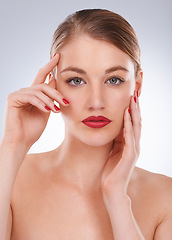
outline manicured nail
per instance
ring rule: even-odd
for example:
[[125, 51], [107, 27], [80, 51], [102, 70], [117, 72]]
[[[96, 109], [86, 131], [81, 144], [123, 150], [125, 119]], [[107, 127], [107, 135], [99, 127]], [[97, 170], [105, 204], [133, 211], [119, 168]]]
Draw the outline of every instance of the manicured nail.
[[139, 94], [137, 90], [137, 97], [139, 97]]
[[57, 112], [58, 111], [61, 109], [59, 108], [54, 104], [54, 108]]
[[45, 109], [48, 111], [52, 110], [48, 107], [46, 106], [45, 106]]
[[51, 77], [51, 72], [49, 75], [49, 81]]
[[57, 53], [56, 53], [52, 56], [55, 57]]
[[136, 104], [136, 96], [134, 96], [134, 100]]
[[130, 108], [128, 108], [128, 111], [130, 115]]
[[63, 102], [66, 104], [70, 104], [69, 103], [67, 100], [63, 98]]

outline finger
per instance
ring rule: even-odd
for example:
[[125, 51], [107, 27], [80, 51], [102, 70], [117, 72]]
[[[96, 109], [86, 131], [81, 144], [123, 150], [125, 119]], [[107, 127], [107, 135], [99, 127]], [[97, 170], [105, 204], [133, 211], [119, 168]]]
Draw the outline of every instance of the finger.
[[116, 155], [115, 154], [123, 149], [125, 143], [124, 134], [124, 128], [123, 128], [117, 137], [114, 139], [113, 144], [112, 150], [110, 156]]
[[[48, 110], [48, 112], [50, 111], [45, 108], [45, 103], [37, 97], [32, 94], [24, 94], [26, 93], [22, 94], [20, 93], [19, 97], [18, 98], [19, 101], [17, 102], [21, 103], [17, 106], [14, 106], [18, 108], [23, 108], [24, 106], [26, 107], [30, 105], [31, 105], [37, 108], [42, 111], [47, 113]], [[16, 93], [17, 95], [17, 92]]]
[[120, 162], [124, 161], [126, 165], [127, 161], [130, 165], [131, 160], [132, 162], [134, 157], [135, 151], [135, 141], [134, 136], [133, 127], [130, 114], [128, 111], [128, 109], [126, 109], [125, 112], [124, 119], [125, 139], [124, 151], [123, 152], [122, 161]]
[[136, 158], [135, 143], [133, 129], [131, 118], [127, 107], [125, 110], [124, 117], [125, 139], [125, 143], [123, 152], [122, 157], [116, 167], [116, 172], [118, 172], [120, 176], [120, 179], [127, 179], [130, 174], [134, 166], [135, 166]]
[[58, 91], [50, 86], [46, 83], [42, 83], [44, 84], [40, 84], [33, 87], [32, 89], [35, 89], [41, 91], [49, 97], [54, 101], [54, 100], [59, 103], [64, 104], [62, 105], [67, 106], [70, 102], [65, 99], [67, 98], [63, 98], [65, 97]]
[[[133, 97], [132, 95], [131, 102], [131, 114], [133, 129], [135, 141], [135, 144], [136, 150], [139, 154], [140, 152], [140, 144], [141, 130], [141, 126], [140, 115], [137, 105], [138, 98], [137, 100], [135, 96], [134, 95]], [[135, 97], [135, 99], [134, 101], [134, 97]], [[136, 103], [135, 101], [136, 100]]]
[[135, 146], [135, 142], [134, 135], [133, 127], [131, 119], [131, 114], [130, 116], [131, 111], [129, 114], [128, 109], [125, 109], [124, 120], [124, 127], [125, 135], [124, 133], [125, 137], [125, 145], [128, 151], [128, 153], [132, 154]]
[[137, 106], [139, 113], [140, 118], [140, 122], [142, 122], [141, 113], [139, 99], [139, 97], [137, 97]]
[[141, 114], [139, 100], [139, 95], [138, 91], [134, 91], [134, 95], [135, 95], [137, 100], [136, 103], [137, 101], [137, 106], [140, 116], [140, 120], [143, 120], [141, 118]]
[[44, 83], [48, 74], [55, 68], [59, 61], [60, 55], [58, 52], [46, 65], [39, 70], [31, 86], [33, 86], [39, 84]]
[[32, 90], [32, 94], [35, 96], [44, 103], [44, 107], [45, 105], [47, 110], [49, 107], [49, 110], [51, 110], [56, 113], [60, 111], [60, 107], [59, 109], [54, 103], [53, 100], [40, 91], [36, 90]]

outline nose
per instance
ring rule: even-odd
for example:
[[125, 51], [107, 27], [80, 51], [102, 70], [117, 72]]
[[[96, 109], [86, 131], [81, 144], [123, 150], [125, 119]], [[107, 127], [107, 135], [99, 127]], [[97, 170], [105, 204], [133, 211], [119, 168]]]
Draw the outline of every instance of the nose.
[[104, 97], [103, 89], [100, 88], [102, 87], [97, 86], [93, 86], [89, 89], [88, 98], [88, 105], [90, 110], [98, 110], [103, 109], [105, 108], [105, 104]]

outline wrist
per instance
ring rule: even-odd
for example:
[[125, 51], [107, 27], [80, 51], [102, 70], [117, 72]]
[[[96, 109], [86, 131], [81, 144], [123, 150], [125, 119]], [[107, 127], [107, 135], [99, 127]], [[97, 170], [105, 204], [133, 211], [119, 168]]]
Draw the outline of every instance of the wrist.
[[109, 205], [114, 205], [118, 206], [122, 203], [127, 203], [131, 204], [131, 200], [129, 196], [128, 196], [126, 192], [122, 191], [112, 191], [114, 192], [103, 193], [104, 203], [105, 201], [106, 206]]
[[114, 212], [118, 213], [116, 212], [121, 212], [121, 214], [124, 210], [125, 209], [130, 209], [131, 211], [131, 199], [127, 196], [115, 196], [115, 197], [108, 199], [104, 200], [105, 205], [108, 213], [111, 218], [111, 214], [113, 214]]
[[29, 147], [28, 147], [23, 143], [25, 142], [20, 141], [22, 142], [17, 142], [9, 140], [3, 138], [0, 143], [0, 149], [3, 149], [4, 151], [8, 151], [16, 153], [16, 152], [20, 152], [24, 154], [27, 154], [28, 150], [29, 152]]
[[16, 172], [17, 171], [26, 155], [29, 149], [27, 149], [25, 145], [21, 143], [22, 144], [15, 144], [5, 141], [2, 140], [0, 143], [0, 161], [1, 163], [9, 165], [13, 170], [14, 168]]

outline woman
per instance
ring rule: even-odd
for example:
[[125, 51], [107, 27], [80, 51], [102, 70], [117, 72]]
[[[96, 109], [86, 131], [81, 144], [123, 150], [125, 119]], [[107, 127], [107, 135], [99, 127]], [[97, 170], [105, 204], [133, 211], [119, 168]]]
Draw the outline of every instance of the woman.
[[[51, 60], [44, 67], [40, 69], [31, 86], [9, 94], [7, 102], [4, 131], [0, 147], [0, 167], [1, 171], [0, 180], [0, 200], [1, 204], [0, 215], [1, 224], [0, 233], [2, 240], [68, 239], [131, 240], [154, 240], [170, 240], [172, 236], [172, 211], [171, 207], [172, 197], [172, 178], [146, 171], [135, 166], [140, 152], [141, 118], [139, 105], [143, 76], [140, 61], [140, 51], [138, 41], [134, 31], [130, 24], [119, 15], [107, 10], [93, 9], [79, 11], [67, 18], [58, 28], [55, 32], [51, 50]], [[62, 114], [65, 124], [65, 137], [61, 145], [52, 151], [38, 154], [26, 154], [31, 146], [38, 140], [45, 128], [51, 111]], [[46, 85], [45, 81], [48, 74], [50, 82]], [[54, 102], [59, 103], [59, 109]]]

